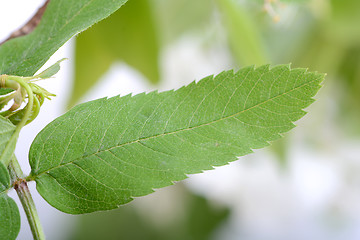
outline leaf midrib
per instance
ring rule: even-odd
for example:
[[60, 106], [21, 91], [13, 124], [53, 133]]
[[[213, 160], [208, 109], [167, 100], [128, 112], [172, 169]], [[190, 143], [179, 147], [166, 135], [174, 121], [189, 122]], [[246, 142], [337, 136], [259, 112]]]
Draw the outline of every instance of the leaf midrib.
[[43, 174], [63, 166], [70, 164], [72, 164], [78, 160], [82, 159], [87, 158], [94, 155], [111, 150], [115, 148], [121, 147], [138, 142], [158, 137], [163, 136], [174, 134], [181, 132], [190, 130], [194, 129], [215, 123], [230, 118], [234, 117], [236, 115], [243, 113], [259, 106], [282, 96], [290, 93], [302, 87], [311, 83], [315, 82], [317, 80], [314, 80], [300, 85], [297, 87], [268, 99], [253, 106], [238, 112], [225, 117], [195, 126], [177, 130], [170, 132], [163, 133], [156, 135], [151, 136], [137, 139], [137, 140], [132, 141], [124, 143], [114, 146], [98, 151], [95, 152], [91, 154], [82, 156], [71, 161], [66, 163], [60, 164], [56, 166], [44, 171], [37, 174], [31, 175], [33, 177], [30, 179], [34, 179], [38, 177]]

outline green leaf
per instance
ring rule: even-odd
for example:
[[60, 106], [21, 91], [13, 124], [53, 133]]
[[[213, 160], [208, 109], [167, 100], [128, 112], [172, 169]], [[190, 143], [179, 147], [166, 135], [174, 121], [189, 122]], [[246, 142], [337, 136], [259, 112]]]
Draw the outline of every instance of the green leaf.
[[254, 22], [246, 11], [238, 2], [231, 0], [217, 0], [216, 2], [219, 8], [225, 26], [228, 32], [228, 40], [233, 53], [235, 58], [239, 63], [244, 65], [257, 64], [261, 65], [267, 62], [265, 54], [265, 49], [262, 44], [258, 26]]
[[20, 229], [20, 217], [19, 210], [14, 200], [6, 195], [7, 194], [0, 194], [0, 223], [1, 221], [0, 228], [0, 240], [9, 240], [16, 239]]
[[90, 26], [108, 16], [122, 6], [128, 0], [79, 0], [75, 2], [71, 1], [50, 1], [40, 23], [33, 32], [23, 37], [16, 38], [6, 42], [0, 46], [0, 74], [16, 75], [21, 76], [32, 76], [49, 58], [60, 47], [73, 36], [84, 30]]
[[323, 80], [324, 74], [307, 73], [305, 69], [290, 69], [287, 64], [271, 68], [267, 65], [258, 68], [250, 67], [244, 68], [237, 72], [225, 71], [215, 77], [209, 76], [197, 83], [193, 83], [176, 91], [143, 93], [135, 96], [114, 97], [109, 99], [103, 98], [77, 106], [45, 127], [37, 136], [30, 149], [29, 158], [32, 171], [30, 177], [36, 180], [39, 193], [54, 207], [67, 213], [78, 214], [115, 208], [130, 201], [134, 198], [151, 193], [153, 189], [167, 186], [186, 178], [186, 174], [199, 173], [225, 164], [251, 152], [255, 149], [269, 146], [268, 142], [280, 138], [280, 134], [288, 131], [294, 127], [293, 123], [306, 113], [301, 110], [313, 102], [312, 98], [320, 87], [319, 83]]
[[0, 127], [1, 125], [0, 132], [0, 158], [3, 162], [4, 161], [8, 158], [10, 158], [14, 151], [16, 146], [16, 143], [15, 143], [11, 146], [10, 146], [13, 150], [8, 152], [9, 154], [9, 156], [3, 156], [3, 152], [5, 149], [12, 135], [14, 134], [16, 126], [14, 125], [8, 120], [1, 116], [0, 117]]
[[65, 60], [67, 59], [65, 58], [62, 59], [58, 61], [54, 64], [42, 72], [38, 74], [35, 76], [34, 77], [45, 79], [49, 78], [56, 74], [60, 69], [60, 63]]
[[9, 173], [5, 165], [0, 162], [0, 194], [2, 194], [7, 190], [10, 188], [10, 178]]
[[12, 199], [6, 195], [6, 191], [10, 188], [10, 179], [8, 171], [6, 167], [0, 162], [0, 224], [0, 240], [9, 240], [16, 239], [20, 229], [20, 217], [18, 208], [16, 204], [13, 199]]
[[5, 95], [13, 91], [12, 89], [2, 88], [0, 88], [0, 96], [3, 95]]
[[144, 75], [150, 82], [155, 83], [159, 82], [159, 46], [154, 21], [151, 12], [151, 8], [148, 0], [131, 1], [117, 11], [108, 18], [77, 37], [76, 41], [75, 58], [75, 81], [69, 105], [74, 105], [100, 78], [109, 68], [111, 64], [117, 60], [125, 62], [136, 69]]

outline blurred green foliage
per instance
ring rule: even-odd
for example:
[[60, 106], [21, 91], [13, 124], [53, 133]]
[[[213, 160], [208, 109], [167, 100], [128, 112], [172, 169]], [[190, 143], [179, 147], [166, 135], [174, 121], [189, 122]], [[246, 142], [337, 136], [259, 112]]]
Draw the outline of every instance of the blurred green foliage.
[[160, 36], [161, 41], [163, 45], [171, 44], [172, 42], [177, 40], [184, 34], [191, 32], [195, 33], [198, 32], [202, 33], [202, 29], [206, 27], [209, 23], [213, 14], [214, 6], [213, 0], [171, 0], [173, 1], [165, 0], [149, 0], [150, 4], [153, 6], [152, 10], [153, 10], [156, 21], [158, 28], [158, 33]]
[[228, 41], [230, 46], [232, 50], [233, 55], [237, 62], [243, 65], [261, 65], [267, 63], [267, 58], [264, 47], [262, 43], [262, 39], [260, 37], [259, 29], [251, 17], [251, 16], [241, 4], [239, 4], [232, 0], [217, 0], [217, 5], [221, 13], [224, 25], [228, 33]]
[[[180, 184], [175, 187], [181, 192], [181, 196], [172, 204], [174, 207], [172, 216], [166, 220], [159, 220], [160, 224], [155, 224], [152, 218], [161, 217], [161, 213], [157, 216], [147, 217], [141, 210], [143, 209], [130, 204], [108, 212], [98, 212], [93, 214], [81, 216], [74, 233], [70, 240], [96, 240], [100, 239], [115, 240], [121, 239], [124, 240], [186, 240], [203, 240], [210, 239], [215, 230], [222, 225], [229, 215], [229, 209], [221, 208], [215, 208], [204, 198], [193, 194], [188, 191]], [[180, 212], [182, 214], [175, 214]]]
[[159, 46], [156, 28], [153, 16], [150, 10], [150, 4], [148, 0], [137, 0], [135, 1], [129, 1], [122, 7], [108, 18], [102, 21], [81, 34], [76, 38], [75, 59], [75, 79], [72, 94], [69, 101], [70, 106], [76, 104], [81, 98], [101, 77], [110, 67], [113, 62], [121, 60], [125, 62], [136, 69], [144, 75], [150, 82], [155, 83], [159, 81], [159, 66], [158, 62], [159, 54]]

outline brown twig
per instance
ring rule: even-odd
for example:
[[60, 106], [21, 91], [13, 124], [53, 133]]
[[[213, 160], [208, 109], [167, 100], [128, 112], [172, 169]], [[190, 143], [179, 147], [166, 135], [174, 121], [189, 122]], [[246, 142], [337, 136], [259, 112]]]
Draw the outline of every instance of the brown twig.
[[42, 7], [38, 9], [38, 10], [34, 16], [23, 26], [19, 29], [13, 32], [7, 39], [0, 43], [0, 45], [11, 39], [26, 35], [32, 32], [38, 24], [39, 24], [42, 17], [50, 0], [46, 0]]

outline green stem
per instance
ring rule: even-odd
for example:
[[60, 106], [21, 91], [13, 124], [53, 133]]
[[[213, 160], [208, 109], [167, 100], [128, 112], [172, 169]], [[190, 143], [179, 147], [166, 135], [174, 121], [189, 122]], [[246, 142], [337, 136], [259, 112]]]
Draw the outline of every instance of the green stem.
[[40, 221], [35, 205], [25, 179], [22, 178], [23, 174], [15, 155], [13, 155], [12, 160], [9, 165], [10, 174], [14, 182], [14, 187], [20, 200], [26, 214], [33, 236], [34, 240], [45, 240], [45, 236]]

